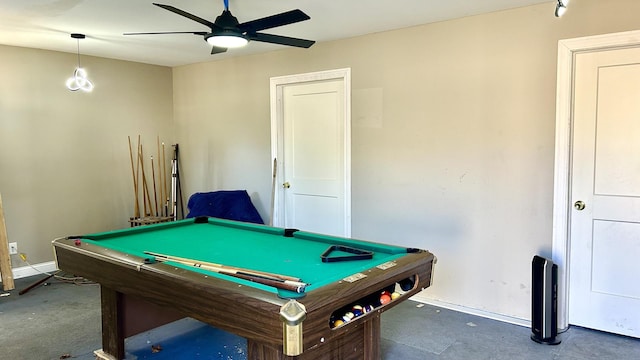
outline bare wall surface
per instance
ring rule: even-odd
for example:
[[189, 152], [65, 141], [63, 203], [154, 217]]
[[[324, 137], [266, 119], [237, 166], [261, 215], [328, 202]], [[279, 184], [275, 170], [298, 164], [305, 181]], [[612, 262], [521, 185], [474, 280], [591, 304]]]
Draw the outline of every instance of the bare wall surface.
[[[131, 136], [135, 146], [139, 134], [143, 136], [143, 144], [155, 152], [157, 135], [172, 142], [170, 129], [172, 118], [172, 81], [170, 68], [81, 56], [81, 63], [96, 86], [92, 93], [72, 92], [65, 88], [65, 82], [77, 65], [77, 55], [18, 47], [0, 46], [0, 191], [2, 195], [9, 241], [18, 243], [18, 251], [26, 253], [29, 262], [34, 264], [53, 260], [51, 241], [57, 237], [126, 227], [128, 218], [133, 215], [133, 184], [129, 155], [127, 136]], [[11, 260], [14, 267], [27, 266], [14, 254]]]
[[[420, 295], [425, 298], [523, 319], [530, 317], [530, 264], [533, 254], [550, 255], [551, 243], [557, 40], [638, 29], [638, 0], [582, 0], [572, 2], [565, 18], [554, 18], [552, 3], [314, 45], [309, 50], [293, 49], [174, 68], [169, 68], [83, 56], [82, 63], [97, 86], [92, 94], [71, 93], [63, 87], [78, 61], [74, 54], [0, 46], [0, 185], [9, 236], [34, 264], [53, 260], [50, 242], [54, 237], [126, 227], [133, 210], [133, 193], [126, 136], [143, 135], [143, 143], [153, 148], [158, 135], [168, 144], [180, 142], [184, 197], [196, 192], [224, 189], [246, 189], [263, 217], [268, 219], [271, 185], [269, 82], [270, 77], [350, 67], [352, 71], [352, 229], [354, 237], [429, 249], [438, 256], [433, 286]], [[14, 267], [24, 265], [16, 255], [12, 257]]]
[[637, 29], [640, 3], [633, 0], [598, 1], [583, 0], [572, 2], [566, 16], [559, 20], [553, 16], [554, 3], [545, 4], [315, 45], [308, 50], [290, 49], [264, 54], [174, 68], [174, 121], [183, 156], [185, 193], [223, 189], [247, 189], [266, 220], [268, 213], [271, 183], [269, 77], [349, 67], [352, 71], [353, 110], [352, 119], [353, 237], [430, 249], [439, 257], [433, 285], [421, 297], [522, 319], [530, 318], [530, 263], [534, 254], [550, 256], [551, 246], [557, 41], [561, 39]]

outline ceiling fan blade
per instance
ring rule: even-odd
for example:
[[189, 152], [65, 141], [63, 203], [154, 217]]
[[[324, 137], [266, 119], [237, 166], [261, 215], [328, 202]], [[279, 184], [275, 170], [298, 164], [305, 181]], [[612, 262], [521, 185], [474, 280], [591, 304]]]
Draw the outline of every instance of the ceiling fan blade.
[[192, 32], [186, 31], [184, 32], [144, 32], [126, 33], [122, 34], [125, 35], [146, 35], [165, 34], [190, 34], [199, 35], [203, 36], [208, 34], [208, 32]]
[[212, 55], [220, 53], [223, 53], [227, 51], [227, 48], [217, 47], [218, 46], [213, 46], [211, 52]]
[[315, 41], [276, 35], [261, 33], [255, 33], [253, 34], [247, 34], [246, 37], [250, 40], [271, 43], [291, 46], [304, 48], [308, 48], [312, 46], [315, 42]]
[[211, 22], [207, 20], [174, 7], [173, 6], [155, 3], [152, 4], [162, 8], [190, 19], [197, 22], [207, 26], [213, 30], [214, 29], [218, 29], [218, 26]]
[[255, 32], [267, 29], [273, 28], [298, 22], [308, 20], [311, 18], [302, 11], [298, 9], [286, 12], [262, 18], [246, 22], [238, 25], [238, 28], [243, 32]]

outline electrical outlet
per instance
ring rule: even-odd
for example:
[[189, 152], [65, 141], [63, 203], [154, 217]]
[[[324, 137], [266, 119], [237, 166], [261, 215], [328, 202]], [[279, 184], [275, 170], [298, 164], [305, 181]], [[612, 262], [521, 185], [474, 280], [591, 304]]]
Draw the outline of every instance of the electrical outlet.
[[9, 254], [11, 255], [18, 254], [18, 249], [17, 242], [12, 242], [10, 243], [9, 244]]

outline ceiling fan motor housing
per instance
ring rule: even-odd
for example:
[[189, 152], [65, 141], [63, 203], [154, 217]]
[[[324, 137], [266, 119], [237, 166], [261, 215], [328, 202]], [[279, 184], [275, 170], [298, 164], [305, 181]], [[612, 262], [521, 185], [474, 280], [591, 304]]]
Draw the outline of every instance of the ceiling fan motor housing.
[[[237, 34], [237, 28], [239, 23], [236, 17], [232, 15], [229, 10], [224, 10], [222, 14], [217, 17], [214, 24], [216, 25], [224, 31], [231, 31]], [[217, 29], [212, 29], [215, 34]]]

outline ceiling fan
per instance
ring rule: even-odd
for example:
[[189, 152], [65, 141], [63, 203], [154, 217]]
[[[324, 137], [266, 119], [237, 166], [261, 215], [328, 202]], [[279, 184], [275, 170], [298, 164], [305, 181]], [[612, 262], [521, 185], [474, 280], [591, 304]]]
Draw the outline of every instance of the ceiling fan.
[[302, 11], [298, 9], [242, 23], [238, 22], [237, 18], [229, 12], [228, 0], [224, 0], [224, 11], [212, 22], [169, 5], [154, 3], [152, 4], [205, 25], [210, 28], [210, 32], [202, 31], [168, 32], [124, 33], [124, 35], [182, 34], [191, 34], [203, 36], [205, 40], [213, 46], [211, 54], [226, 52], [228, 48], [240, 47], [245, 45], [250, 41], [256, 41], [290, 46], [308, 48], [313, 45], [315, 41], [258, 32], [260, 31], [307, 20], [311, 18]]

